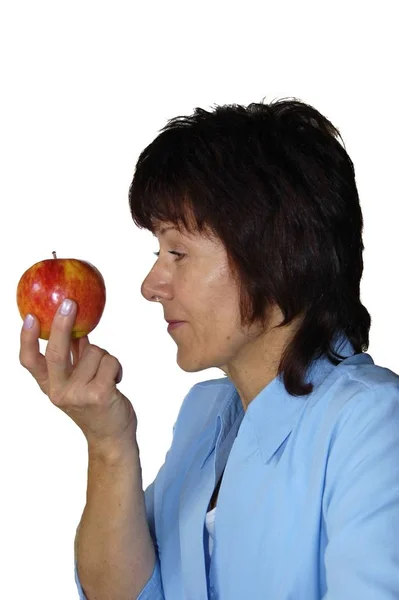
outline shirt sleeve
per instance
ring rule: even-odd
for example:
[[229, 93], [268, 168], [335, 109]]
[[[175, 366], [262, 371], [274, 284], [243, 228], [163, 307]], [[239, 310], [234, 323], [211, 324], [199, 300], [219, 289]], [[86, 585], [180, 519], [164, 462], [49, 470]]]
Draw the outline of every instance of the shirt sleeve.
[[[142, 590], [136, 600], [164, 600], [164, 595], [162, 587], [161, 573], [159, 560], [157, 555], [153, 572], [150, 579]], [[77, 564], [75, 559], [75, 580], [78, 591], [79, 596], [79, 600], [88, 600], [81, 586], [77, 570]]]
[[326, 472], [323, 514], [325, 521], [328, 541], [324, 558], [325, 562], [327, 591], [322, 600], [352, 600], [357, 597], [366, 600], [393, 600], [399, 598], [399, 384], [387, 383], [357, 393], [347, 404], [338, 421], [332, 442]]

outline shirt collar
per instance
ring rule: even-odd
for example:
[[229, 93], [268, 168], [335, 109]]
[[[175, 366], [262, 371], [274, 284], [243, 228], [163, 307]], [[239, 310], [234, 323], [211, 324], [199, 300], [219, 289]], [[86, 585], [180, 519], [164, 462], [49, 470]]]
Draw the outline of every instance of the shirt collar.
[[[283, 381], [283, 377], [279, 375], [266, 385], [251, 402], [245, 413], [238, 393], [233, 384], [227, 377], [224, 381], [230, 388], [226, 394], [226, 400], [219, 409], [209, 449], [205, 457], [209, 457], [215, 446], [220, 434], [219, 448], [233, 428], [238, 431], [242, 421], [246, 420], [250, 423], [259, 444], [263, 461], [265, 465], [272, 457], [291, 432], [295, 424], [304, 410], [310, 397], [314, 395], [325, 379], [332, 372], [334, 366], [325, 354], [311, 362], [306, 373], [305, 381], [313, 383], [313, 392], [305, 396], [292, 396], [286, 391]], [[341, 334], [335, 337], [332, 345], [335, 351], [346, 358], [354, 355], [354, 348], [346, 336]]]

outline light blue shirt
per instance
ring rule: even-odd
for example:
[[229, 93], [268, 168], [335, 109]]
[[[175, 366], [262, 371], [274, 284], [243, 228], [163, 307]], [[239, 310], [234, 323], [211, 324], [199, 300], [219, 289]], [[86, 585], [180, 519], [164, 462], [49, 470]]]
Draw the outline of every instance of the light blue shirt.
[[[348, 358], [335, 367], [324, 357], [312, 362], [305, 379], [314, 383], [314, 391], [307, 396], [296, 397], [288, 395], [280, 377], [276, 377], [252, 401], [245, 412], [234, 385], [228, 378], [206, 381], [193, 386], [182, 403], [174, 429], [172, 445], [155, 480], [145, 491], [148, 520], [158, 557], [152, 576], [140, 594], [139, 600], [346, 600], [397, 600], [399, 596], [399, 376], [388, 369], [376, 366], [368, 353], [353, 355], [353, 348], [345, 337], [335, 347]], [[205, 518], [212, 492], [225, 467], [216, 510], [214, 549], [210, 561]], [[81, 599], [85, 599], [78, 577], [75, 564], [75, 576]]]

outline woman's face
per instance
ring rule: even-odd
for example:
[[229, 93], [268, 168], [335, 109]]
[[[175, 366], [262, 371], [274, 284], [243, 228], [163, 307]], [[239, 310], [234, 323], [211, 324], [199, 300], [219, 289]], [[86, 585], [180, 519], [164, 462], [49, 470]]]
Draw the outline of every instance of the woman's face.
[[[225, 373], [228, 365], [234, 361], [259, 332], [255, 328], [243, 330], [240, 325], [239, 294], [228, 264], [227, 254], [220, 240], [214, 238], [210, 240], [199, 234], [191, 235], [179, 233], [177, 229], [161, 230], [156, 235], [160, 245], [159, 257], [142, 284], [141, 293], [149, 301], [154, 301], [154, 297], [158, 297], [164, 309], [164, 319], [185, 321], [185, 323], [169, 332], [177, 345], [177, 363], [184, 371], [195, 372], [214, 367], [221, 368]], [[180, 257], [172, 253], [181, 253]], [[164, 229], [169, 224], [163, 224]]]

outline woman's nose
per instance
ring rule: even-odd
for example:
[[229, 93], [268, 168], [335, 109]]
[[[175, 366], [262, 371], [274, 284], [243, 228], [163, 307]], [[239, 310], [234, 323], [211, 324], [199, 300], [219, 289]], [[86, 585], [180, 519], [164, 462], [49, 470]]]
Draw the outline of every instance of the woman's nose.
[[147, 279], [145, 279], [142, 284], [141, 287], [141, 293], [144, 298], [149, 301], [153, 300], [155, 296], [158, 296], [153, 288], [154, 287], [149, 286], [147, 282]]
[[148, 275], [143, 282], [141, 286], [141, 293], [144, 298], [149, 301], [159, 301], [162, 294], [160, 290], [158, 285], [156, 285], [156, 281], [151, 280]]

